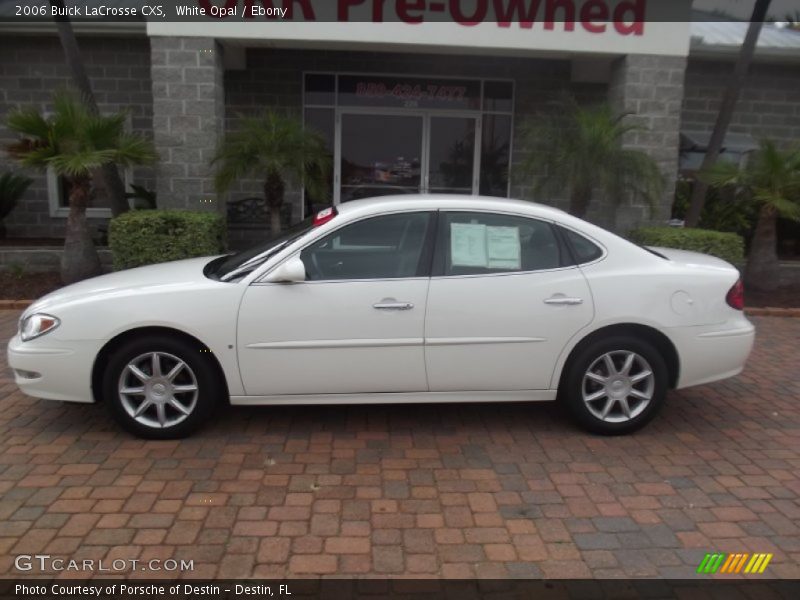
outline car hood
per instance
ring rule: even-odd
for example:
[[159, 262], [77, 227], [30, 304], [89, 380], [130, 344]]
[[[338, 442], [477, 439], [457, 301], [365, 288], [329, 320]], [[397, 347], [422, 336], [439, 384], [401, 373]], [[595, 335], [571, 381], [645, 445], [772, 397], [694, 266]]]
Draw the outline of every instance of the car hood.
[[208, 281], [203, 274], [203, 269], [213, 257], [201, 257], [140, 267], [107, 274], [82, 281], [57, 290], [37, 300], [25, 313], [44, 310], [50, 307], [81, 300], [88, 297], [97, 298], [124, 294], [147, 293], [157, 289], [167, 290], [174, 287], [183, 288], [187, 285], [201, 281]]
[[736, 271], [735, 267], [727, 261], [710, 255], [692, 251], [682, 250], [671, 248], [648, 246], [648, 248], [662, 255], [672, 261], [685, 266], [710, 268], [728, 271], [732, 270]]

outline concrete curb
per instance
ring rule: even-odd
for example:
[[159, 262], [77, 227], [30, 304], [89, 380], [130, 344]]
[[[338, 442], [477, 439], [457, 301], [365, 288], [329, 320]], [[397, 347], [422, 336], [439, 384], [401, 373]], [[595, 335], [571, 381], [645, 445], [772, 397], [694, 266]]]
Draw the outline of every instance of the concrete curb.
[[31, 300], [0, 300], [0, 310], [24, 309], [31, 305], [33, 301]]
[[[745, 313], [749, 316], [766, 316], [779, 317], [800, 318], [800, 308], [787, 308], [765, 307], [755, 307], [751, 308], [745, 308]], [[34, 302], [33, 300], [0, 300], [0, 310], [7, 310], [24, 309]]]
[[800, 308], [786, 308], [764, 307], [760, 308], [745, 308], [745, 311], [748, 316], [762, 316], [785, 317], [800, 318]]

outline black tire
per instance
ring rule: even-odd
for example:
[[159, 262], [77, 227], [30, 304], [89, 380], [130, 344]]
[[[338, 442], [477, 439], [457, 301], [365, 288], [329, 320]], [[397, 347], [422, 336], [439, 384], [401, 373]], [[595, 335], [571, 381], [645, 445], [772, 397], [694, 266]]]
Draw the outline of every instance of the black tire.
[[[194, 432], [209, 419], [222, 396], [224, 389], [218, 375], [218, 371], [207, 348], [167, 335], [157, 335], [130, 340], [114, 351], [109, 360], [102, 381], [103, 400], [113, 418], [127, 431], [139, 437], [150, 439], [177, 439], [185, 437]], [[179, 392], [170, 387], [163, 393], [164, 384], [162, 378], [148, 386], [152, 394], [148, 397], [142, 393], [123, 395], [118, 387], [124, 382], [129, 389], [143, 381], [127, 368], [129, 364], [144, 355], [154, 353], [159, 355], [158, 362], [165, 374], [177, 365], [176, 358], [186, 366], [180, 370], [171, 383], [186, 388], [196, 387], [196, 392]], [[178, 400], [180, 405], [191, 409], [188, 415], [181, 413], [171, 404], [164, 409], [166, 415], [174, 415], [174, 423], [166, 422], [164, 426], [158, 426], [159, 412], [155, 404], [150, 404], [137, 419], [128, 411], [137, 409], [146, 398], [156, 399], [158, 404], [168, 404], [170, 398]], [[147, 358], [137, 363], [145, 375], [153, 376], [153, 369], [147, 369]], [[148, 385], [143, 383], [141, 387], [145, 389]], [[142, 423], [143, 419], [153, 424]], [[162, 387], [154, 388], [158, 383]]]
[[[633, 432], [643, 427], [657, 414], [664, 402], [668, 386], [668, 373], [665, 361], [656, 348], [648, 341], [629, 336], [620, 335], [607, 338], [599, 338], [580, 347], [567, 365], [561, 385], [561, 397], [570, 413], [580, 426], [591, 432], [606, 435], [619, 435]], [[605, 357], [609, 354], [616, 369], [623, 370], [625, 360], [632, 353], [640, 358], [633, 358], [630, 373], [635, 377], [643, 374], [645, 378], [633, 384], [620, 373], [612, 374], [608, 387], [594, 381], [593, 376], [602, 377], [609, 374]], [[641, 399], [637, 396], [625, 394], [630, 389], [650, 396], [650, 400], [640, 408]], [[607, 394], [591, 402], [584, 401], [584, 392], [588, 398], [602, 392]], [[610, 399], [612, 407], [605, 420], [600, 417]], [[620, 397], [624, 397], [630, 416], [625, 414]], [[645, 364], [652, 373], [652, 378], [647, 377]], [[588, 373], [591, 367], [593, 375]]]

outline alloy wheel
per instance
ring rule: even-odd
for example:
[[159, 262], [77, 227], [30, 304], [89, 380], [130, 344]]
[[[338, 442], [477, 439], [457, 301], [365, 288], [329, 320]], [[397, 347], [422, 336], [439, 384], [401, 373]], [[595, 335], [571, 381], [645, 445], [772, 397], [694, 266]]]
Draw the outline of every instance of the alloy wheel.
[[124, 409], [130, 417], [146, 427], [163, 429], [177, 425], [189, 417], [197, 405], [199, 389], [196, 377], [191, 368], [181, 359], [171, 354], [163, 352], [149, 352], [138, 356], [126, 364], [118, 381], [118, 394]]
[[581, 390], [583, 401], [591, 414], [599, 420], [611, 423], [620, 423], [632, 420], [642, 413], [652, 401], [655, 388], [655, 376], [653, 370], [647, 360], [637, 353], [629, 351], [612, 351], [604, 354], [591, 363], [583, 378]]

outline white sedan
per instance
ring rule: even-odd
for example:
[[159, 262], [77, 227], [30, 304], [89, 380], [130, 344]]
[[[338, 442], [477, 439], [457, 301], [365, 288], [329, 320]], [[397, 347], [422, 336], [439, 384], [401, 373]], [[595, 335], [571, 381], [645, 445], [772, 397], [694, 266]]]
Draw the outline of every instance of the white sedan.
[[737, 270], [723, 260], [696, 253], [667, 249], [646, 249], [554, 208], [513, 200], [442, 195], [389, 197], [351, 202], [319, 213], [262, 246], [243, 253], [160, 264], [110, 274], [68, 286], [37, 301], [21, 316], [18, 334], [9, 342], [8, 360], [20, 389], [34, 397], [73, 402], [103, 402], [124, 429], [147, 438], [173, 438], [188, 435], [222, 405], [270, 405], [451, 402], [545, 401], [560, 399], [584, 428], [606, 434], [632, 432], [648, 422], [663, 404], [667, 390], [718, 381], [740, 373], [753, 346], [754, 328], [743, 314], [743, 291]]

